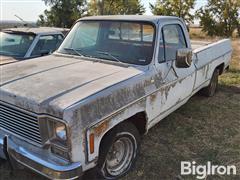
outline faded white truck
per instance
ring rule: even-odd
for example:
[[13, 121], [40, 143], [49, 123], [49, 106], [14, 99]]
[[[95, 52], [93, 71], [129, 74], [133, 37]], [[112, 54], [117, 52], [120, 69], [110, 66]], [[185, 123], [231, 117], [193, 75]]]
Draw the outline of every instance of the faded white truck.
[[89, 169], [95, 169], [98, 176], [108, 179], [114, 179], [124, 176], [132, 167], [138, 155], [141, 135], [146, 134], [150, 128], [188, 101], [190, 97], [199, 91], [208, 96], [213, 96], [216, 90], [219, 76], [229, 65], [232, 51], [230, 40], [226, 39], [210, 44], [199, 42], [191, 43], [186, 26], [182, 20], [176, 17], [154, 16], [100, 16], [83, 18], [77, 21], [58, 50], [52, 55], [14, 64], [9, 64], [1, 67], [0, 112], [0, 157], [8, 160], [13, 166], [29, 168], [40, 174], [52, 179], [73, 179], [79, 177]]

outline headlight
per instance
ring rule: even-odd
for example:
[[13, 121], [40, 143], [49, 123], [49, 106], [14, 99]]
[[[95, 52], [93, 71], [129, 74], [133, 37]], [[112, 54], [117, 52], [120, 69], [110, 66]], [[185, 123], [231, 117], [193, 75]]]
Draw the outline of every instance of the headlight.
[[60, 139], [61, 140], [66, 141], [67, 139], [67, 132], [65, 124], [58, 122], [57, 122], [55, 126], [55, 129], [56, 137]]

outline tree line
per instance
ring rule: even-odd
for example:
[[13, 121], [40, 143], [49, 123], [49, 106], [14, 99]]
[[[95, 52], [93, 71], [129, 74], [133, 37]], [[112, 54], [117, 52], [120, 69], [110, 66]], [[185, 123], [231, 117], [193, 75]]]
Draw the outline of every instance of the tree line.
[[[200, 25], [202, 26], [202, 30], [210, 36], [220, 36], [231, 37], [236, 29], [240, 38], [240, 0], [208, 0], [207, 4], [199, 9], [195, 11], [194, 10], [196, 4], [196, 0], [158, 0], [153, 4], [149, 3], [150, 8], [153, 15], [160, 15], [177, 16], [185, 20], [186, 23], [189, 24], [193, 23], [195, 19], [199, 19]], [[140, 15], [144, 14], [146, 10], [141, 1], [139, 0], [43, 0], [50, 9], [44, 11], [44, 13], [40, 15], [37, 24], [43, 26], [48, 26], [65, 27], [70, 28], [75, 21], [80, 18], [85, 16], [100, 15], [123, 15], [136, 14]]]

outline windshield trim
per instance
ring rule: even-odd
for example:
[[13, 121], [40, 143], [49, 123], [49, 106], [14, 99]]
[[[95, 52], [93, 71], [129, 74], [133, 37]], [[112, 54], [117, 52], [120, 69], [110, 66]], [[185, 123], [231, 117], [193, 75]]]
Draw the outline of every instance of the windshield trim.
[[[136, 23], [142, 23], [147, 24], [152, 26], [154, 31], [153, 35], [153, 39], [152, 44], [153, 44], [152, 48], [153, 52], [152, 53], [152, 57], [148, 64], [135, 64], [124, 62], [122, 62], [122, 63], [130, 65], [139, 66], [147, 66], [153, 62], [154, 60], [155, 49], [156, 43], [157, 30], [157, 26], [154, 22], [146, 20], [131, 20], [113, 19], [80, 19], [76, 21], [71, 28], [68, 34], [64, 39], [65, 40], [68, 35], [69, 35], [73, 28], [76, 24], [82, 21], [90, 21], [97, 22], [101, 21], [106, 22], [110, 21], [111, 22], [124, 22], [131, 23], [129, 22]], [[100, 58], [88, 57], [86, 58], [93, 59], [100, 59], [106, 61], [112, 61], [105, 58]], [[62, 54], [66, 55], [66, 53], [63, 53], [59, 51], [60, 46], [54, 53]], [[121, 64], [120, 62], [114, 61], [115, 62], [119, 64]]]

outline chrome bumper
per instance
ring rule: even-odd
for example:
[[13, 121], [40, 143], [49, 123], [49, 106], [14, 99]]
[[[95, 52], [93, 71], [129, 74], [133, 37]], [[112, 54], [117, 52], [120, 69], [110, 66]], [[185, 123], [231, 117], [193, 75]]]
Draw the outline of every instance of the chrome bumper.
[[12, 136], [3, 132], [4, 131], [0, 130], [0, 158], [9, 160], [13, 167], [21, 165], [30, 169], [48, 178], [53, 179], [75, 179], [81, 176], [82, 172], [82, 167], [79, 162], [71, 163], [65, 160], [59, 158], [52, 155], [48, 151], [41, 148], [30, 145], [22, 141], [20, 141]]

